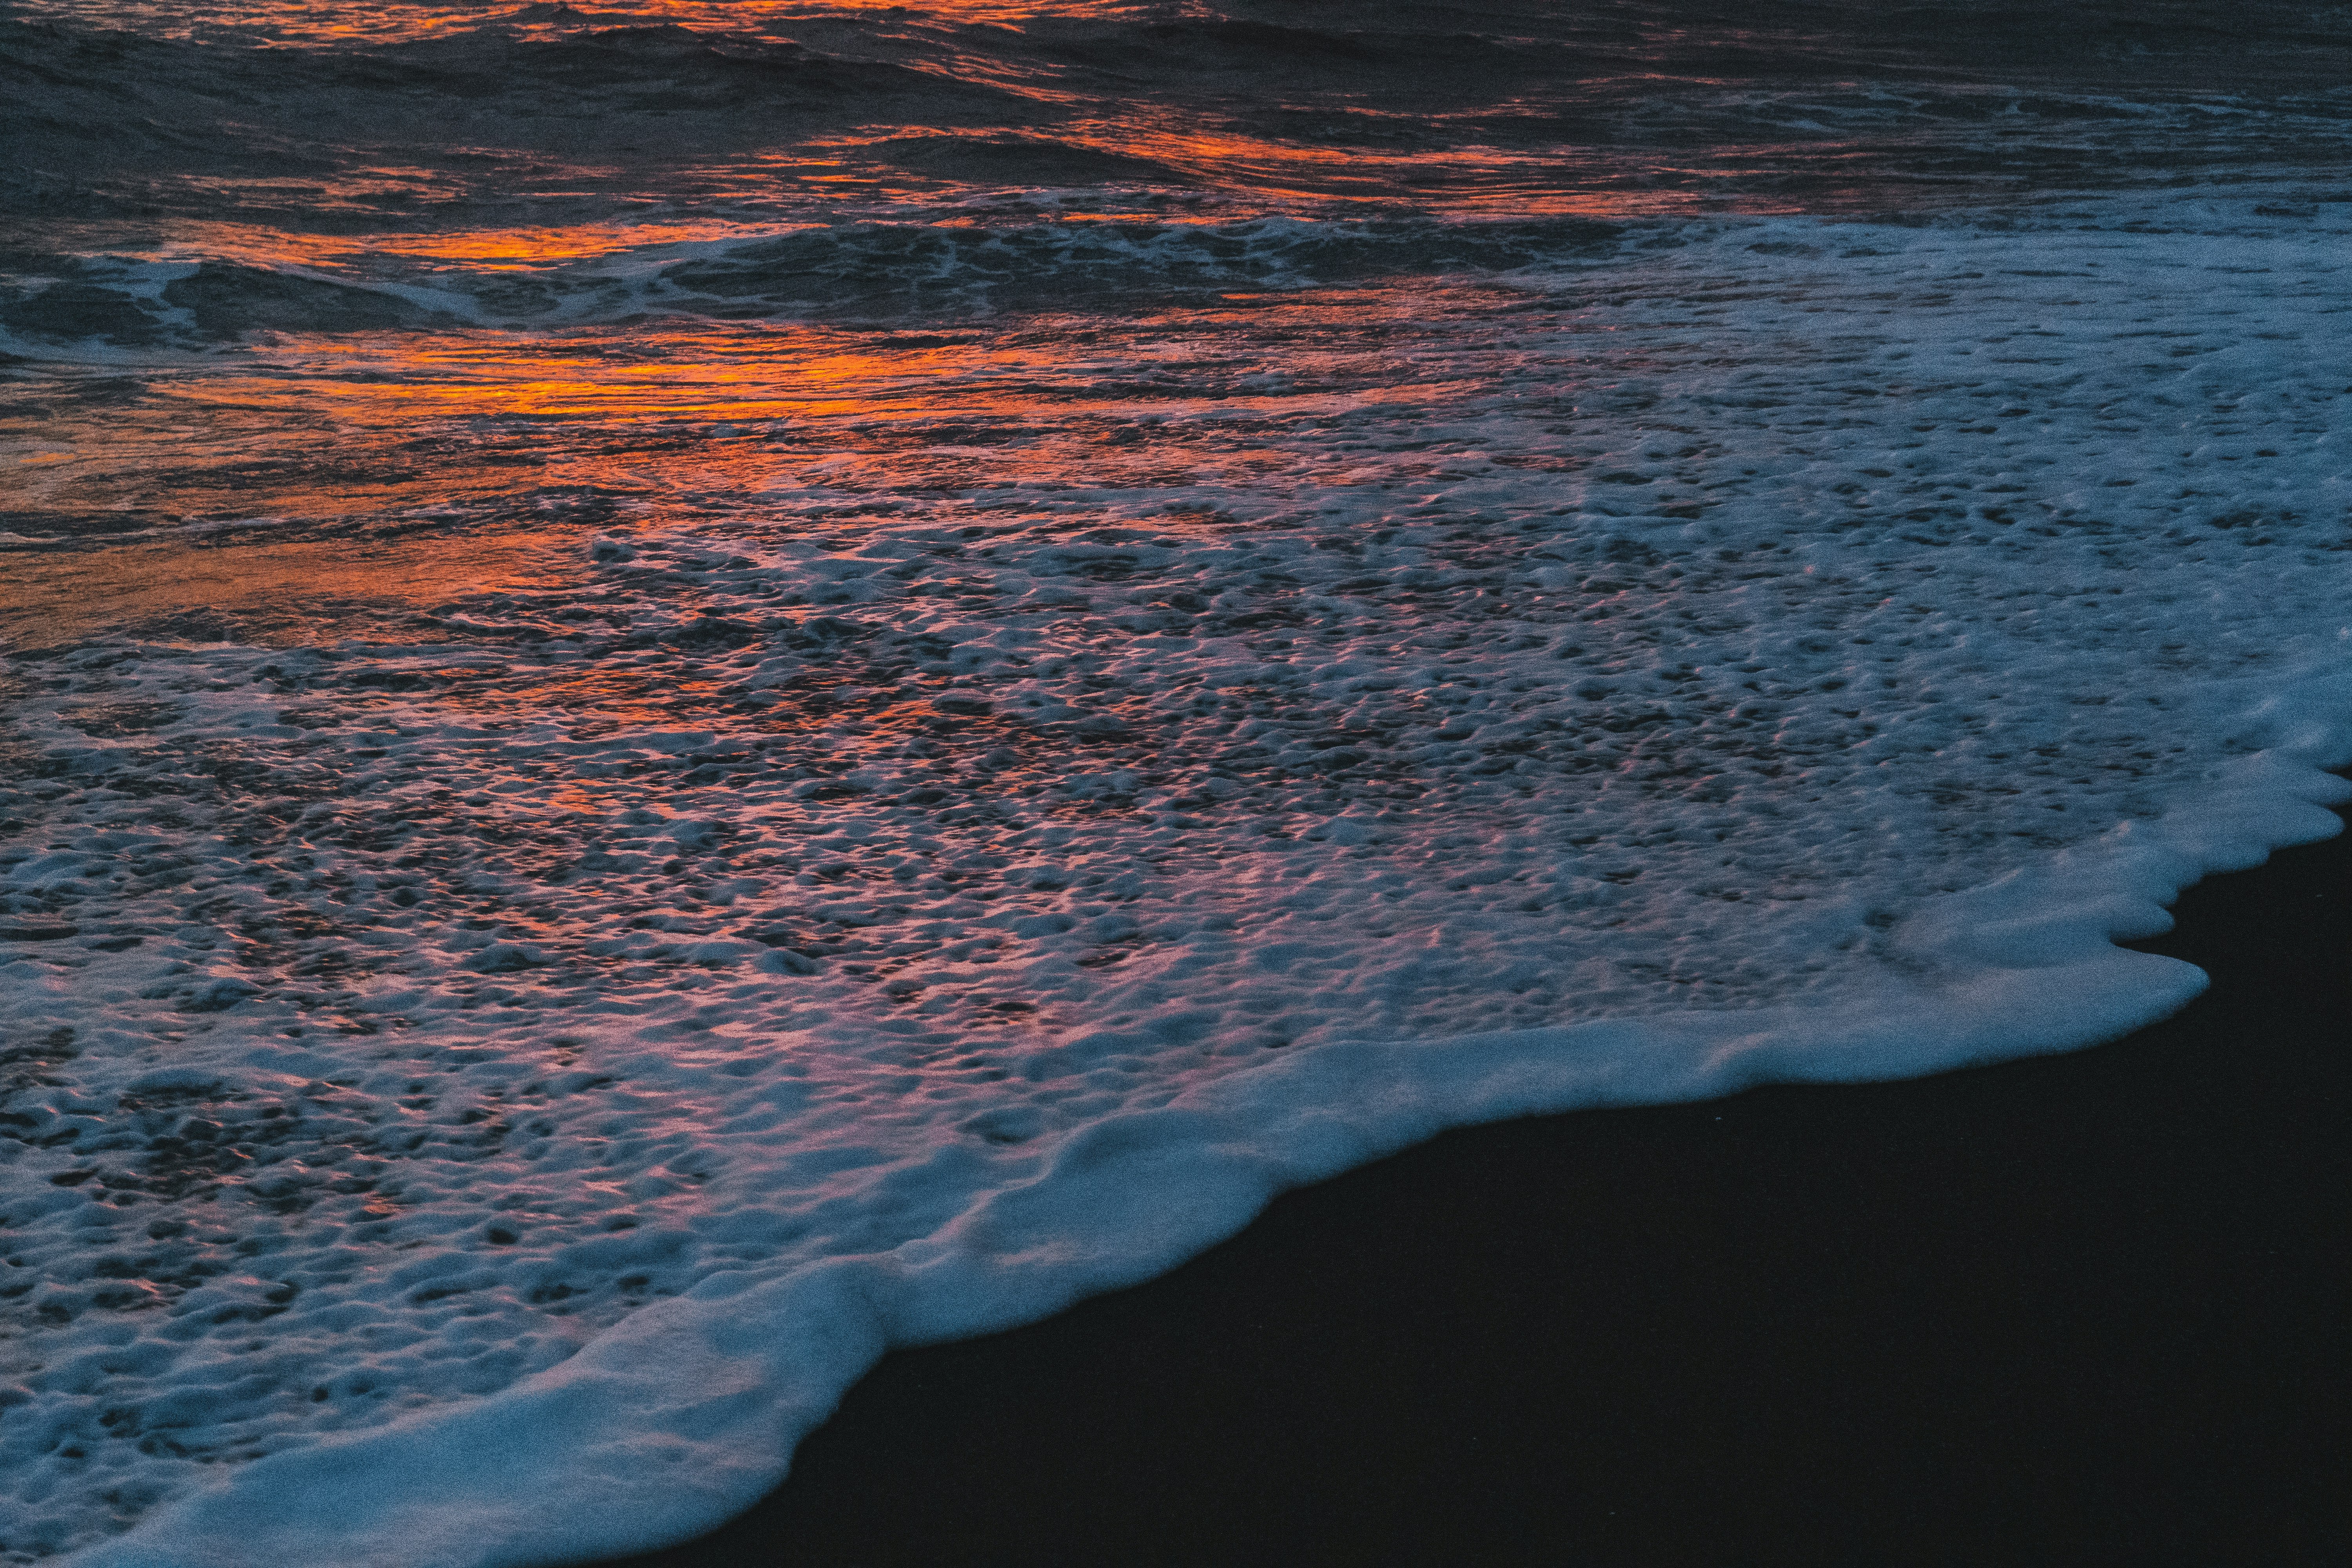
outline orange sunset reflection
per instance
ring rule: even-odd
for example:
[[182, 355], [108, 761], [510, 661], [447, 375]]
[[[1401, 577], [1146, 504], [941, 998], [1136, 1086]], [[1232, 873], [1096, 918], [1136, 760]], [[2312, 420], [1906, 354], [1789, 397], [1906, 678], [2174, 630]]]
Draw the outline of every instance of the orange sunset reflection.
[[1006, 4], [1000, 0], [928, 0], [919, 7], [874, 0], [634, 0], [580, 5], [527, 5], [488, 8], [455, 0], [404, 4], [371, 0], [327, 7], [295, 0], [239, 0], [225, 5], [173, 0], [39, 0], [22, 8], [29, 13], [130, 28], [163, 37], [245, 36], [297, 47], [329, 47], [357, 42], [398, 42], [436, 37], [497, 25], [527, 36], [558, 36], [581, 29], [669, 25], [712, 32], [781, 32], [846, 13], [919, 23], [932, 17], [962, 25], [1011, 26], [1049, 16], [1091, 20], [1118, 15], [1131, 8], [1071, 0]]
[[[51, 418], [11, 478], [23, 505], [121, 546], [109, 553], [16, 554], [0, 616], [89, 619], [192, 605], [257, 607], [324, 596], [417, 604], [498, 583], [568, 580], [578, 540], [601, 530], [730, 520], [854, 540], [863, 515], [987, 519], [1103, 496], [1124, 507], [1195, 506], [1204, 486], [1349, 483], [1352, 460], [1285, 439], [1284, 426], [1427, 400], [1463, 371], [1426, 357], [1400, 362], [1390, 336], [1485, 296], [1432, 289], [1239, 296], [1107, 325], [1086, 318], [1020, 317], [920, 331], [674, 321], [559, 335], [484, 332], [278, 341], [266, 375], [247, 362], [156, 374], [140, 402], [82, 418]], [[1271, 330], [1294, 345], [1278, 374], [1261, 364], [1255, 343]]]

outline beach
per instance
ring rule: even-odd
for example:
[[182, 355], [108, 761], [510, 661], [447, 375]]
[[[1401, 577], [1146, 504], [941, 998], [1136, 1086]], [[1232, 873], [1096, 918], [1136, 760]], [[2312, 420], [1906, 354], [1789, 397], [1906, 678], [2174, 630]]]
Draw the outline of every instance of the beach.
[[786, 1484], [740, 1520], [697, 1543], [625, 1561], [628, 1568], [994, 1563], [2329, 1563], [2345, 1559], [2346, 1064], [2352, 838], [2337, 838], [2191, 889], [2174, 932], [2137, 945], [2200, 964], [2213, 986], [2172, 1019], [2104, 1047], [1898, 1083], [1770, 1088], [1695, 1106], [1583, 1112], [1460, 1131], [1276, 1202], [1249, 1230], [1161, 1279], [994, 1338], [890, 1354], [800, 1449]]
[[2337, 876], [2352, 760], [2351, 21], [2317, 0], [2133, 5], [1446, 1], [657, 0], [485, 8], [472, 0], [0, 0], [0, 1568], [530, 1568], [677, 1545], [681, 1563], [2326, 1561], [2335, 1325]]

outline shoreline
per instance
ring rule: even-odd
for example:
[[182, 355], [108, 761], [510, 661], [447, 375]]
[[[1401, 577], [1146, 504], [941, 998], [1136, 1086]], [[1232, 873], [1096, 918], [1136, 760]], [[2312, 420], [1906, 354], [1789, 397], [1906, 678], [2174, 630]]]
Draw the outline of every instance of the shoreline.
[[2174, 1018], [2100, 1047], [1887, 1084], [1769, 1087], [1705, 1104], [1572, 1112], [1462, 1130], [1278, 1200], [1244, 1232], [1167, 1275], [1006, 1334], [889, 1354], [801, 1447], [782, 1487], [710, 1536], [604, 1567], [1038, 1563], [1633, 1563], [2340, 1562], [2352, 1542], [2341, 1506], [2346, 1158], [2337, 1124], [2352, 1097], [2338, 1021], [2352, 1013], [2352, 834], [2190, 888], [2169, 935], [2128, 945], [2199, 963], [2214, 984]]

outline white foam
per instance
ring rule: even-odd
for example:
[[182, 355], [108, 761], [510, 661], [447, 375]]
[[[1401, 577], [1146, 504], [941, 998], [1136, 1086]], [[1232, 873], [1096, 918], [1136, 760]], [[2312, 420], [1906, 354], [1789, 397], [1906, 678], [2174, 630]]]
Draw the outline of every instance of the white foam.
[[[1784, 223], [1426, 315], [1381, 337], [1255, 353], [1298, 384], [1252, 391], [1221, 369], [1193, 396], [989, 405], [1020, 441], [954, 447], [934, 406], [795, 427], [826, 458], [715, 515], [645, 524], [580, 546], [577, 584], [449, 605], [437, 642], [287, 651], [107, 640], [16, 666], [53, 684], [16, 714], [39, 773], [17, 793], [5, 920], [74, 925], [2, 970], [15, 1091], [0, 1181], [10, 1265], [40, 1273], [0, 1368], [16, 1556], [76, 1547], [89, 1563], [546, 1562], [675, 1540], [751, 1501], [881, 1349], [1001, 1328], [1164, 1269], [1243, 1225], [1269, 1197], [1454, 1125], [1540, 1110], [1703, 1098], [1763, 1080], [1891, 1078], [2105, 1039], [2168, 1013], [2203, 983], [2189, 965], [2125, 951], [2186, 882], [2331, 831], [2351, 750], [2336, 249], [2326, 237], [1993, 233]], [[1154, 365], [1076, 333], [971, 356], [963, 388], [1131, 381]]]
[[1045, 1316], [1087, 1295], [1141, 1281], [1233, 1233], [1280, 1190], [1329, 1176], [1449, 1127], [1548, 1110], [1705, 1099], [1762, 1081], [1838, 1081], [1916, 1074], [2105, 1039], [2165, 1015], [2203, 986], [2193, 966], [2113, 946], [2169, 927], [2163, 905], [2197, 876], [2256, 863], [2270, 846], [2332, 834], [2338, 822], [2315, 803], [2352, 796], [2352, 787], [2319, 769], [2352, 762], [2352, 678], [2295, 690], [2278, 705], [2297, 731], [2227, 793], [2036, 874], [1937, 901], [1907, 932], [1942, 972], [1934, 982], [1900, 984], [1857, 1005], [1580, 1026], [1404, 1046], [1326, 1045], [1186, 1091], [1159, 1109], [1115, 1113], [1070, 1136], [1029, 1179], [998, 1189], [931, 1234], [880, 1252], [825, 1259], [768, 1279], [728, 1271], [629, 1319], [568, 1362], [481, 1403], [340, 1444], [283, 1452], [182, 1503], [150, 1530], [76, 1560], [125, 1568], [246, 1563], [257, 1539], [294, 1561], [496, 1565], [641, 1551], [718, 1524], [781, 1479], [782, 1458], [886, 1348], [978, 1335]]

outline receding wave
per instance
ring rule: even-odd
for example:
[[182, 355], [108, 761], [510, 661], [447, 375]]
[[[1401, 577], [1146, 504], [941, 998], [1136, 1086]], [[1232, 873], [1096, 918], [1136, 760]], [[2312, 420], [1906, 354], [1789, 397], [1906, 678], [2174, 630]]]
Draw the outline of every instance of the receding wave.
[[[995, 1329], [1173, 1265], [1293, 1184], [1453, 1124], [1551, 1108], [1717, 1095], [1762, 1079], [1890, 1077], [2083, 1043], [2147, 1022], [2197, 989], [2188, 966], [2110, 945], [2157, 931], [2184, 881], [2332, 829], [2352, 751], [2339, 232], [2195, 233], [2181, 201], [2099, 227], [1769, 223], [1645, 235], [1550, 291], [1360, 288], [1108, 325], [1071, 314], [1013, 331], [456, 334], [428, 353], [206, 358], [186, 374], [49, 375], [5, 386], [59, 460], [24, 467], [47, 538], [10, 558], [8, 596], [59, 605], [12, 657], [0, 878], [10, 1079], [0, 1173], [14, 1270], [0, 1431], [11, 1552], [99, 1567], [348, 1561], [362, 1538], [403, 1565], [581, 1560], [690, 1533], [764, 1490], [803, 1433], [885, 1345]], [[795, 291], [796, 253], [774, 239], [667, 255], [635, 276]], [[68, 538], [58, 524], [150, 510], [238, 526], [173, 538]]]

